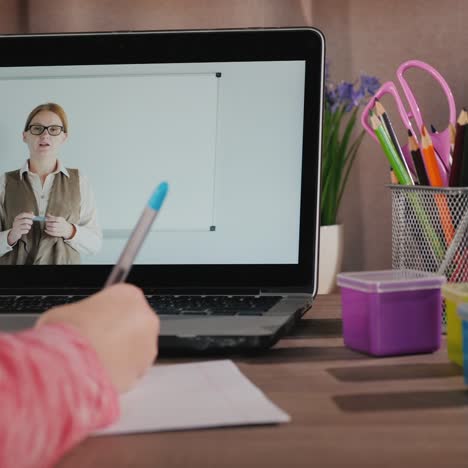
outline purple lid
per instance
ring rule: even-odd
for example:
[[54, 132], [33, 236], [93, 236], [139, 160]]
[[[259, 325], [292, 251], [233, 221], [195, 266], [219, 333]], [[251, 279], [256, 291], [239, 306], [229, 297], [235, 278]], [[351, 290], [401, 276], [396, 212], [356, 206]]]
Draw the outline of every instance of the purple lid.
[[340, 287], [349, 288], [365, 292], [388, 292], [407, 291], [431, 289], [439, 289], [447, 281], [445, 277], [434, 273], [412, 270], [382, 270], [378, 271], [349, 272], [337, 274], [337, 282]]

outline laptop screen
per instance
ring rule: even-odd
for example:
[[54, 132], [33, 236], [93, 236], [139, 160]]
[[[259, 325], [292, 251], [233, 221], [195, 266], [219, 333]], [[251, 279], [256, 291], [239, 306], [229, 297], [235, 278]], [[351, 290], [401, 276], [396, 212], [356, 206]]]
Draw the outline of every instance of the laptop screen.
[[[263, 30], [159, 33], [137, 33], [2, 37], [0, 41], [12, 51], [0, 66], [0, 98], [6, 111], [0, 121], [0, 270], [27, 278], [33, 284], [55, 287], [59, 275], [68, 285], [92, 287], [104, 278], [118, 258], [155, 186], [166, 180], [170, 186], [168, 196], [134, 263], [134, 282], [149, 286], [207, 285], [216, 284], [222, 271], [222, 284], [249, 285], [243, 273], [252, 274], [255, 284], [282, 284], [274, 271], [289, 271], [312, 284], [315, 274], [323, 51], [321, 36], [313, 30]], [[32, 213], [33, 221], [28, 233], [12, 229], [22, 213]], [[173, 285], [157, 277], [173, 278]]]

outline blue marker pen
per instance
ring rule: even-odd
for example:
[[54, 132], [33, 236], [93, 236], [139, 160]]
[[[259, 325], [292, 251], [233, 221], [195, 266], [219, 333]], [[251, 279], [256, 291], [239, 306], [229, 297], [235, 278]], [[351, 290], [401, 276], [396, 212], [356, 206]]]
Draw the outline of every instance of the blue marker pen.
[[164, 201], [168, 190], [168, 186], [167, 182], [162, 182], [155, 190], [144, 209], [139, 219], [122, 252], [118, 261], [112, 270], [106, 282], [104, 287], [125, 281], [132, 266], [133, 262], [141, 247]]

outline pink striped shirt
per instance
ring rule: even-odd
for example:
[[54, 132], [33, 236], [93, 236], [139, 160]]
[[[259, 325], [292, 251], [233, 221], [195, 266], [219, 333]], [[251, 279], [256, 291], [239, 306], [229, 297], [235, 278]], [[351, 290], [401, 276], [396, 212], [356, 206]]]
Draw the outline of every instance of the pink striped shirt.
[[16, 334], [0, 334], [0, 468], [39, 468], [52, 466], [69, 449], [85, 438], [89, 432], [105, 426], [115, 421], [119, 415], [119, 404], [118, 395], [94, 350], [84, 338], [72, 327], [56, 324], [48, 324]]

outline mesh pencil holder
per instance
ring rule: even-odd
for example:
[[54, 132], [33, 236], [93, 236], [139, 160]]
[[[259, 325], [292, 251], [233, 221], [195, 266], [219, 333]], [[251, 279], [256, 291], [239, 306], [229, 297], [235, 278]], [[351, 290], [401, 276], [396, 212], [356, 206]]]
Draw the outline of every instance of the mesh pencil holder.
[[[429, 272], [435, 272], [445, 276], [448, 282], [468, 282], [468, 187], [455, 187], [445, 188], [415, 186], [389, 185], [392, 196], [392, 268], [397, 269], [411, 269]], [[444, 306], [442, 320], [446, 323]]]

